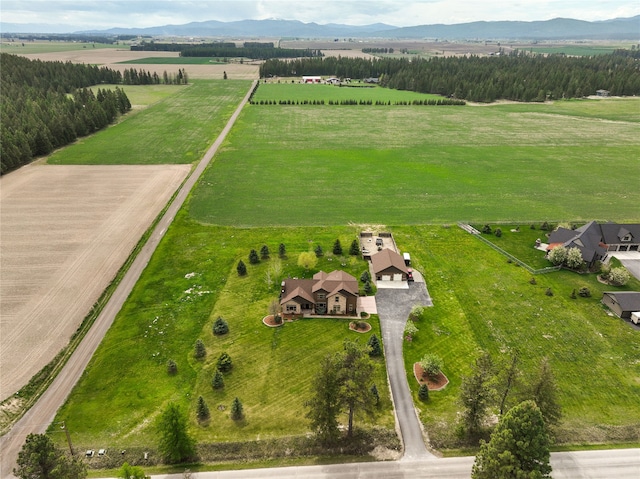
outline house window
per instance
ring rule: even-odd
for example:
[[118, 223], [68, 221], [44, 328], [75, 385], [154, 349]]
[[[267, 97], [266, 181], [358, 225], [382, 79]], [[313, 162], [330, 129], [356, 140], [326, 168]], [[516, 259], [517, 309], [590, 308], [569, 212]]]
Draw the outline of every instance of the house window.
[[290, 304], [287, 304], [286, 309], [287, 312], [296, 312], [297, 308], [295, 304], [294, 305]]
[[621, 241], [626, 242], [630, 242], [632, 238], [630, 234], [625, 236], [621, 239]]
[[320, 301], [321, 300], [325, 299], [326, 296], [325, 293], [317, 293], [317, 297]]
[[337, 303], [341, 300], [340, 299], [337, 295], [335, 298], [335, 302]]
[[353, 304], [349, 304], [348, 306], [348, 310], [349, 312], [353, 312]]

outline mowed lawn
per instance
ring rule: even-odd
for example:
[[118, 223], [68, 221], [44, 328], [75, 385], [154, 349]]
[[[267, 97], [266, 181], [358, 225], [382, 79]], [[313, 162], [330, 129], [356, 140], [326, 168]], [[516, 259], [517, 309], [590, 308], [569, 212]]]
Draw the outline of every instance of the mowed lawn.
[[[312, 380], [324, 355], [340, 351], [345, 338], [365, 343], [373, 333], [381, 337], [377, 316], [370, 318], [374, 330], [363, 334], [348, 330], [349, 319], [324, 319], [302, 320], [275, 328], [266, 327], [261, 321], [269, 312], [269, 303], [278, 299], [281, 280], [287, 277], [308, 277], [320, 269], [329, 272], [340, 267], [358, 278], [367, 267], [361, 258], [326, 255], [311, 273], [297, 266], [297, 255], [319, 244], [328, 252], [337, 237], [347, 246], [357, 233], [355, 228], [236, 229], [200, 225], [181, 213], [163, 241], [68, 401], [57, 415], [67, 421], [76, 445], [107, 444], [114, 450], [134, 445], [154, 447], [156, 443], [155, 418], [171, 400], [179, 403], [189, 415], [190, 428], [197, 439], [203, 442], [258, 440], [307, 433], [309, 428], [304, 401], [310, 398]], [[377, 359], [375, 383], [381, 395], [381, 404], [374, 419], [357, 417], [356, 425], [377, 425], [393, 431], [394, 422], [383, 359]], [[216, 392], [211, 385], [217, 359], [225, 350], [232, 357], [233, 370], [225, 376], [225, 389]], [[202, 394], [211, 412], [211, 423], [199, 426], [195, 418], [197, 399]], [[274, 256], [258, 265], [250, 265], [247, 256], [252, 248], [259, 250], [266, 243]], [[230, 405], [235, 397], [240, 397], [247, 419], [238, 423], [229, 418]], [[228, 322], [231, 331], [222, 338], [212, 335], [212, 325], [220, 315]], [[201, 362], [192, 357], [196, 339], [202, 339], [207, 349], [207, 358]], [[238, 277], [235, 266], [241, 258], [248, 265], [247, 277]], [[166, 363], [170, 358], [177, 362], [178, 374], [168, 376]], [[279, 259], [277, 254], [279, 242], [286, 244], [288, 258]]]
[[[224, 127], [250, 86], [250, 82], [241, 80], [213, 81], [197, 80], [187, 86], [160, 86], [138, 87], [142, 101], [150, 101], [167, 93], [168, 88], [173, 88], [173, 94], [157, 101], [147, 108], [127, 114], [122, 121], [94, 135], [80, 139], [75, 143], [52, 154], [48, 161], [52, 164], [182, 164], [198, 161]], [[128, 93], [137, 89], [126, 87], [124, 91]], [[129, 100], [136, 106], [136, 95]]]
[[[483, 106], [377, 106], [248, 105], [225, 144], [194, 193], [189, 212], [199, 220], [210, 224], [252, 226], [330, 225], [356, 223], [385, 224], [439, 224], [460, 221], [508, 221], [526, 223], [534, 221], [586, 221], [592, 219], [631, 221], [640, 219], [640, 189], [636, 188], [640, 172], [639, 99], [605, 101], [558, 102], [553, 104], [507, 104]], [[322, 85], [296, 85], [312, 88]]]

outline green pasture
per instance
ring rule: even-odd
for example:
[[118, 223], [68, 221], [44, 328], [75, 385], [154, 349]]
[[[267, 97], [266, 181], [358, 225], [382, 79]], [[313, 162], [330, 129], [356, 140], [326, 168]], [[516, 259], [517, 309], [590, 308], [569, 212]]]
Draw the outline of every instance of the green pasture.
[[[309, 393], [310, 381], [323, 354], [338, 350], [344, 338], [357, 338], [365, 342], [371, 333], [361, 335], [348, 331], [348, 320], [302, 320], [272, 329], [260, 323], [271, 301], [277, 298], [280, 277], [310, 275], [296, 266], [296, 255], [319, 244], [328, 252], [336, 236], [347, 246], [360, 230], [356, 227], [240, 228], [209, 226], [194, 221], [181, 211], [65, 406], [59, 411], [56, 421], [67, 421], [77, 447], [108, 447], [112, 449], [155, 445], [153, 422], [168, 401], [178, 401], [189, 414], [192, 433], [201, 443], [275, 438], [304, 433], [309, 429], [303, 404]], [[640, 423], [640, 411], [637, 407], [640, 344], [629, 325], [607, 314], [599, 301], [602, 291], [616, 289], [597, 282], [594, 276], [563, 272], [536, 276], [537, 285], [530, 284], [531, 275], [456, 226], [403, 226], [390, 228], [401, 250], [411, 252], [414, 268], [424, 273], [435, 306], [426, 310], [413, 343], [404, 343], [408, 380], [433, 444], [440, 448], [452, 447], [451, 428], [459, 408], [456, 403], [461, 379], [481, 350], [490, 351], [496, 360], [504, 359], [508, 347], [521, 350], [523, 379], [533, 374], [542, 356], [550, 357], [559, 387], [564, 420], [557, 436], [565, 443], [634, 441], [633, 431]], [[411, 365], [429, 351], [444, 357], [444, 372], [451, 382], [443, 392], [432, 393], [430, 403], [419, 403]], [[376, 382], [384, 400], [375, 419], [358, 418], [356, 425], [373, 424], [392, 429], [393, 421], [383, 365], [379, 360]], [[216, 357], [226, 350], [234, 361], [234, 370], [225, 376], [225, 390], [216, 393], [210, 386]], [[342, 268], [359, 277], [366, 264], [353, 257], [339, 258], [327, 254], [313, 271]], [[272, 253], [284, 242], [289, 256], [281, 261], [274, 256], [256, 266], [247, 263], [248, 250], [267, 244]], [[196, 400], [202, 394], [213, 416], [207, 425], [198, 425], [195, 419]], [[244, 422], [235, 423], [228, 418], [230, 402], [237, 396], [242, 400], [247, 416]], [[212, 336], [211, 325], [219, 315], [229, 321], [230, 333], [223, 338]], [[193, 359], [193, 345], [200, 337], [207, 346], [207, 357], [202, 363]], [[570, 299], [571, 290], [587, 285], [594, 295], [590, 298]], [[248, 276], [239, 278], [234, 268], [241, 258], [248, 265]], [[178, 362], [178, 375], [168, 376], [165, 363], [171, 358]], [[375, 316], [370, 320], [379, 335], [379, 323]], [[626, 289], [638, 289], [640, 284], [634, 280]], [[545, 296], [546, 288], [551, 288], [555, 296]], [[56, 438], [63, 445], [63, 434]]]
[[[598, 219], [624, 221], [638, 221], [640, 196], [636, 181], [640, 174], [639, 99], [627, 99], [609, 102], [588, 101], [547, 104], [505, 104], [485, 106], [371, 106], [251, 105], [245, 108], [219, 154], [194, 191], [189, 212], [200, 221], [213, 224], [243, 226], [297, 226], [359, 223], [380, 224], [439, 224], [460, 221], [483, 222], [492, 221], [531, 222]], [[291, 85], [292, 91], [307, 87], [312, 90], [322, 85]]]
[[223, 62], [207, 57], [149, 57], [119, 62], [121, 64], [143, 64], [166, 65], [198, 65], [219, 64], [223, 64]]
[[[608, 314], [600, 302], [602, 292], [619, 289], [599, 283], [594, 275], [581, 275], [565, 271], [535, 276], [536, 284], [530, 284], [531, 275], [471, 235], [458, 228], [407, 226], [392, 229], [401, 250], [410, 251], [415, 268], [424, 272], [434, 304], [417, 324], [419, 331], [411, 343], [405, 343], [405, 360], [409, 383], [432, 443], [438, 448], [451, 446], [454, 442], [452, 430], [459, 407], [456, 403], [462, 378], [482, 351], [489, 351], [497, 364], [509, 357], [509, 350], [519, 349], [523, 384], [529, 380], [543, 357], [549, 357], [558, 385], [564, 417], [557, 434], [559, 441], [564, 443], [637, 441], [640, 416], [636, 401], [640, 394], [640, 374], [638, 333], [623, 321]], [[412, 374], [412, 365], [427, 352], [435, 353], [444, 359], [444, 372], [451, 382], [444, 391], [432, 392], [430, 402], [424, 403], [417, 399], [418, 386]], [[585, 286], [590, 289], [593, 297], [570, 299], [571, 292]], [[507, 231], [502, 238], [515, 241], [523, 236]], [[624, 289], [639, 290], [640, 282], [634, 280]], [[547, 287], [552, 289], [553, 297], [546, 296]], [[527, 247], [540, 256], [529, 243]]]
[[[268, 313], [270, 303], [278, 298], [281, 280], [287, 276], [306, 277], [319, 270], [344, 269], [359, 278], [367, 266], [361, 258], [325, 255], [311, 273], [297, 266], [297, 255], [319, 244], [329, 253], [337, 237], [347, 247], [356, 235], [356, 228], [235, 229], [200, 225], [181, 213], [160, 246], [70, 398], [57, 415], [67, 421], [77, 447], [104, 444], [115, 450], [122, 447], [155, 445], [153, 420], [169, 401], [175, 401], [188, 411], [193, 435], [201, 442], [257, 440], [307, 433], [308, 425], [303, 404], [310, 394], [311, 381], [323, 356], [340, 350], [344, 338], [366, 342], [373, 333], [381, 337], [378, 317], [371, 316], [372, 332], [361, 334], [348, 330], [349, 319], [306, 319], [270, 329], [261, 322]], [[356, 426], [373, 423], [391, 430], [394, 424], [383, 359], [377, 359], [376, 382], [382, 401], [375, 419], [356, 418]], [[220, 391], [212, 390], [211, 383], [217, 358], [224, 350], [231, 355], [234, 367], [225, 377], [225, 388]], [[201, 394], [207, 402], [212, 416], [209, 425], [198, 425], [195, 416], [197, 400]], [[248, 253], [253, 248], [259, 250], [264, 243], [268, 245], [273, 257], [256, 265], [248, 264]], [[229, 408], [235, 396], [241, 398], [247, 419], [237, 423], [229, 419]], [[219, 315], [228, 321], [231, 330], [224, 338], [212, 335], [212, 324]], [[207, 358], [202, 362], [192, 358], [195, 340], [202, 339], [207, 347]], [[170, 377], [165, 369], [168, 359], [176, 360], [179, 374]], [[248, 266], [248, 276], [238, 277], [235, 267], [241, 258]], [[279, 260], [277, 253], [280, 241], [286, 244], [288, 256]]]
[[[394, 90], [358, 82], [351, 83], [355, 86], [342, 86], [323, 84], [303, 84], [297, 79], [267, 80], [270, 82], [260, 84], [253, 98], [253, 102], [289, 100], [301, 102], [306, 100], [310, 101], [319, 100], [338, 102], [345, 100], [380, 101], [393, 103], [398, 102], [410, 102], [417, 100], [442, 99], [440, 95], [425, 94], [408, 91]], [[322, 116], [328, 118], [320, 121], [329, 121], [336, 112], [326, 112]]]
[[[139, 97], [144, 103], [159, 99], [150, 108], [127, 114], [121, 122], [91, 136], [80, 139], [75, 143], [52, 154], [48, 161], [53, 164], [158, 164], [191, 163], [199, 160], [226, 124], [229, 118], [249, 88], [250, 81], [202, 81], [198, 80], [187, 86], [146, 86], [124, 91], [140, 91]], [[172, 88], [173, 94], [162, 99]], [[135, 105], [136, 95], [129, 100]]]
[[526, 50], [534, 53], [557, 54], [564, 54], [570, 56], [589, 56], [607, 54], [611, 54], [615, 49], [624, 48], [624, 46], [607, 44], [593, 45], [586, 44], [586, 45], [569, 44], [567, 45], [539, 46], [526, 47]]
[[122, 44], [108, 44], [85, 42], [68, 42], [46, 41], [30, 42], [17, 40], [14, 42], [3, 41], [0, 45], [0, 49], [3, 53], [22, 54], [28, 54], [49, 53], [73, 51], [79, 50], [112, 48], [110, 49], [124, 49], [128, 50], [128, 45]]
[[119, 88], [124, 91], [129, 99], [133, 109], [145, 108], [161, 100], [163, 100], [179, 92], [181, 88], [174, 85], [99, 85], [101, 86], [92, 88], [95, 94], [98, 88], [111, 89]]

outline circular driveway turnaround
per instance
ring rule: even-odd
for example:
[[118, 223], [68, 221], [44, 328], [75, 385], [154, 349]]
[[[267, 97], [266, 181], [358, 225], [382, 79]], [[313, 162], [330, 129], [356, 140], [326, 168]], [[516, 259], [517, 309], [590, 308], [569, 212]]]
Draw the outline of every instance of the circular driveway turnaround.
[[55, 417], [56, 412], [63, 403], [80, 377], [128, 296], [187, 196], [225, 138], [242, 110], [255, 86], [254, 80], [247, 94], [239, 105], [218, 137], [200, 161], [194, 171], [186, 181], [134, 261], [96, 321], [62, 370], [38, 401], [14, 426], [11, 431], [0, 438], [0, 479], [13, 478], [12, 472], [18, 453], [29, 433], [43, 433]]
[[376, 296], [376, 303], [382, 331], [386, 365], [396, 415], [404, 448], [403, 461], [411, 461], [419, 459], [434, 459], [437, 457], [426, 450], [421, 424], [416, 411], [408, 385], [403, 356], [403, 333], [407, 319], [411, 310], [414, 305], [431, 306], [432, 302], [424, 282], [409, 283], [409, 289], [378, 289]]

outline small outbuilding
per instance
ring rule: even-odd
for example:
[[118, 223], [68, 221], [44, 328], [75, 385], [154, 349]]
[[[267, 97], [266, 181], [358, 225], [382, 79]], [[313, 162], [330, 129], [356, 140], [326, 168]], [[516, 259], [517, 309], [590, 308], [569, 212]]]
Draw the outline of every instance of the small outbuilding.
[[603, 294], [602, 303], [606, 306], [619, 317], [623, 319], [631, 319], [632, 314], [636, 314], [636, 312], [640, 311], [640, 292], [626, 291], [619, 292], [604, 292]]
[[407, 281], [407, 275], [408, 271], [402, 256], [391, 249], [386, 248], [371, 256], [372, 268], [377, 281]]

